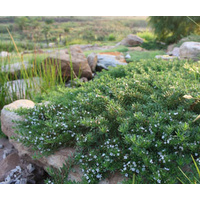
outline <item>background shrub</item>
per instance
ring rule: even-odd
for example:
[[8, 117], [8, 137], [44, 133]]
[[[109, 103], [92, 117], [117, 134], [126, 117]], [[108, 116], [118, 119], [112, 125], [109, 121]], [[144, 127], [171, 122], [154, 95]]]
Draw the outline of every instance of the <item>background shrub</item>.
[[[198, 25], [200, 22], [200, 17], [198, 16], [194, 16], [189, 18], [185, 16], [150, 16], [148, 22], [152, 27], [158, 40], [163, 41], [169, 44], [170, 43], [174, 43], [181, 39], [182, 38], [191, 34], [192, 33], [199, 33], [200, 29]], [[192, 21], [195, 21], [197, 24], [196, 24]]]

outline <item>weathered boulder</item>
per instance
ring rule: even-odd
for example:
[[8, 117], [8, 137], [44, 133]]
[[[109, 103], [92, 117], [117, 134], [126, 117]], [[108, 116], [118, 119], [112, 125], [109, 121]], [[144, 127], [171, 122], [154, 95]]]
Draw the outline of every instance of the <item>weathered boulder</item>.
[[100, 70], [104, 69], [108, 70], [108, 66], [116, 67], [118, 65], [127, 65], [126, 61], [123, 54], [119, 52], [105, 52], [103, 53], [98, 53], [97, 56], [98, 59], [96, 69], [98, 71], [102, 71]]
[[[59, 65], [61, 68], [61, 72], [63, 77], [67, 79], [70, 79], [71, 76], [71, 67], [74, 69], [72, 73], [74, 77], [81, 77], [85, 77], [89, 79], [92, 79], [92, 72], [90, 67], [88, 64], [87, 59], [80, 48], [81, 47], [75, 46], [71, 47], [70, 48], [70, 54], [68, 50], [64, 50], [58, 51], [49, 55], [44, 61], [45, 68], [48, 64], [50, 64], [56, 66], [56, 73], [58, 73], [58, 69]], [[70, 67], [70, 61], [72, 64], [72, 66]]]
[[184, 42], [180, 47], [180, 58], [182, 59], [186, 59], [199, 60], [200, 58], [200, 43], [198, 42]]
[[144, 42], [142, 38], [141, 38], [136, 35], [130, 34], [119, 43], [116, 45], [122, 45], [130, 47], [140, 45]]
[[5, 105], [1, 111], [1, 126], [2, 132], [10, 138], [11, 136], [15, 136], [15, 133], [13, 128], [11, 128], [15, 126], [15, 124], [11, 121], [14, 120], [22, 120], [22, 117], [16, 114], [16, 113], [12, 111], [22, 107], [25, 108], [33, 108], [35, 104], [30, 100], [18, 100], [8, 105]]
[[88, 55], [87, 60], [90, 67], [93, 73], [94, 71], [95, 73], [98, 57], [97, 59], [97, 55], [98, 54], [92, 53]]

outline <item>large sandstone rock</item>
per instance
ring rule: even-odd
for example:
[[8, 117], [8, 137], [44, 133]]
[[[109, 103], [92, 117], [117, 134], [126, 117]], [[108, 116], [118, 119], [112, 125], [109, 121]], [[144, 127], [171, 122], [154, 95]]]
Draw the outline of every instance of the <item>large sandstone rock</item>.
[[199, 60], [200, 58], [200, 43], [198, 42], [184, 42], [180, 47], [180, 58], [182, 59], [186, 59]]
[[[45, 65], [49, 64], [57, 66], [61, 66], [62, 76], [66, 78], [66, 79], [70, 79], [71, 75], [70, 61], [72, 62], [73, 72], [72, 72], [74, 77], [78, 77], [80, 75], [81, 77], [85, 77], [89, 79], [92, 79], [92, 72], [89, 65], [88, 64], [87, 59], [80, 48], [81, 47], [76, 46], [72, 46], [71, 48], [70, 46], [70, 53], [69, 55], [69, 53], [68, 50], [64, 50], [58, 51], [49, 55], [44, 61]], [[71, 59], [70, 57], [70, 54], [72, 54], [71, 55]]]
[[2, 132], [10, 138], [11, 136], [15, 136], [15, 132], [13, 128], [16, 125], [11, 121], [14, 120], [22, 120], [23, 118], [12, 111], [22, 107], [25, 108], [33, 108], [35, 104], [32, 101], [28, 100], [17, 100], [10, 104], [3, 107], [3, 109], [1, 111], [1, 126]]
[[122, 45], [130, 47], [140, 45], [143, 43], [143, 39], [139, 37], [136, 35], [131, 34], [129, 35], [125, 38], [119, 43], [118, 44], [118, 45]]
[[98, 59], [96, 69], [98, 71], [102, 71], [100, 70], [104, 69], [108, 70], [108, 66], [116, 67], [118, 65], [127, 65], [126, 61], [123, 54], [119, 52], [105, 52], [103, 53], [98, 53], [97, 56]]

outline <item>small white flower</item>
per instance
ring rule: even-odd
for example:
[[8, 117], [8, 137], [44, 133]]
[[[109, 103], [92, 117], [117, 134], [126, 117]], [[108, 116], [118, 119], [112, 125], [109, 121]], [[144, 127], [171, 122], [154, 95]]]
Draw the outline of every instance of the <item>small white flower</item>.
[[156, 181], [159, 183], [161, 183], [161, 180], [159, 179]]
[[124, 155], [124, 159], [127, 159], [129, 157], [125, 156]]
[[181, 149], [183, 152], [183, 147], [181, 146], [178, 148]]
[[103, 175], [98, 174], [96, 177], [100, 179], [102, 176]]
[[174, 115], [178, 115], [178, 111], [177, 113], [174, 113]]
[[126, 172], [125, 177], [128, 177], [128, 174]]

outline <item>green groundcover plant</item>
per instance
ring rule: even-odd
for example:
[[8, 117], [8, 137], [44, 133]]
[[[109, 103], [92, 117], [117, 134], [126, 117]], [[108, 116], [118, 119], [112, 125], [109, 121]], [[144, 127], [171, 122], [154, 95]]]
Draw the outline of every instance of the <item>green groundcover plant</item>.
[[[133, 183], [133, 173], [135, 177], [135, 183], [149, 183], [154, 184], [163, 183], [180, 183], [177, 178], [182, 176], [179, 166], [183, 171], [185, 166], [189, 167], [193, 164], [190, 155], [193, 155], [199, 167], [200, 139], [200, 129], [198, 120], [193, 122], [196, 117], [200, 114], [200, 107], [199, 105], [200, 93], [199, 75], [198, 70], [189, 70], [199, 68], [199, 63], [194, 63], [191, 61], [183, 61], [177, 60], [168, 62], [154, 59], [149, 59], [130, 63], [126, 66], [119, 66], [100, 73], [91, 81], [83, 84], [77, 88], [59, 88], [40, 98], [50, 103], [46, 105], [37, 105], [31, 109], [21, 109], [17, 111], [20, 115], [25, 115], [25, 121], [19, 122], [16, 130], [18, 134], [17, 140], [27, 146], [29, 146], [37, 152], [35, 156], [44, 155], [49, 155], [61, 148], [72, 146], [76, 148], [77, 152], [75, 156], [75, 160], [82, 170], [85, 183], [96, 183], [110, 175], [109, 174], [117, 171], [124, 175], [127, 179], [126, 183]], [[195, 98], [185, 98], [185, 95], [190, 95]]]

